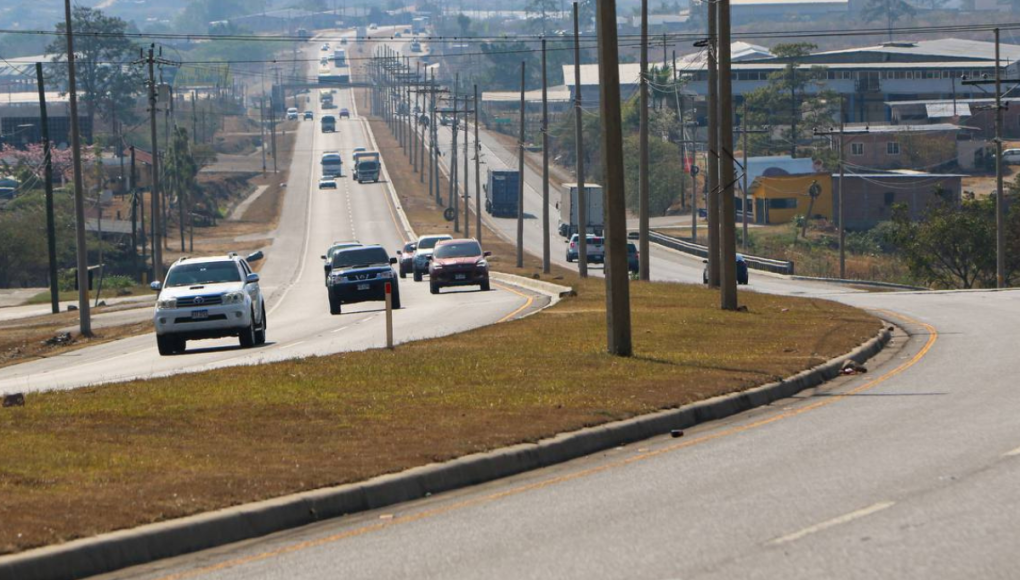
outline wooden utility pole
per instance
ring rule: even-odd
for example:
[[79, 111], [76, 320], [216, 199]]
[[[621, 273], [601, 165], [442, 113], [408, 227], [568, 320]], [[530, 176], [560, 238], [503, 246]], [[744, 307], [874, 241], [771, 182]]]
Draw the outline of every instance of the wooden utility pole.
[[524, 192], [525, 114], [526, 110], [525, 97], [525, 84], [526, 62], [522, 60], [521, 65], [520, 105], [518, 156], [518, 192], [517, 231], [516, 264], [517, 268], [523, 268], [524, 260], [523, 240]]
[[[88, 293], [88, 266], [85, 221], [84, 194], [81, 152], [81, 144], [78, 117], [75, 57], [73, 39], [71, 0], [65, 0], [65, 15], [67, 54], [69, 110], [71, 121], [74, 194], [76, 222], [76, 241], [77, 269], [80, 334], [85, 337], [92, 336]], [[152, 69], [150, 64], [150, 79], [152, 75]], [[153, 128], [155, 123], [153, 116]]]
[[597, 18], [599, 65], [600, 108], [603, 127], [601, 136], [605, 179], [606, 255], [607, 349], [611, 355], [630, 357], [633, 353], [629, 296], [629, 277], [627, 260], [626, 217], [623, 165], [623, 149], [620, 84], [618, 59], [619, 49], [616, 30], [617, 14], [615, 0], [600, 0], [597, 4]]
[[44, 160], [44, 179], [46, 214], [48, 259], [48, 270], [51, 306], [51, 310], [53, 314], [59, 313], [59, 292], [57, 274], [57, 267], [55, 221], [53, 190], [52, 159], [42, 62], [36, 62], [36, 72], [40, 110], [40, 120], [43, 144]]
[[150, 45], [146, 61], [148, 67], [149, 83], [149, 100], [150, 134], [152, 145], [152, 162], [151, 166], [152, 176], [151, 198], [150, 203], [152, 214], [150, 227], [152, 231], [151, 237], [153, 264], [153, 281], [161, 281], [163, 277], [162, 250], [163, 246], [162, 239], [163, 226], [161, 222], [162, 212], [162, 199], [160, 187], [160, 181], [156, 114], [157, 116], [157, 98], [154, 69], [155, 60], [154, 55], [154, 47]]
[[586, 241], [588, 220], [587, 211], [587, 201], [584, 170], [583, 119], [580, 64], [579, 19], [579, 6], [576, 0], [573, 4], [574, 45], [575, 134], [576, 177], [578, 192], [577, 206], [579, 232], [578, 245], [578, 260], [579, 274], [581, 278], [587, 278], [588, 274], [587, 265], [587, 245]]
[[649, 151], [648, 70], [648, 0], [641, 0], [641, 28], [639, 114], [639, 164], [638, 168], [639, 200], [639, 279], [645, 281], [649, 280], [649, 175]]
[[479, 115], [480, 103], [477, 83], [473, 86], [474, 92], [474, 128], [475, 150], [475, 203], [476, 233], [477, 239], [481, 244], [482, 240], [482, 212], [481, 191], [480, 164], [481, 146], [479, 138]]
[[717, 0], [719, 35], [718, 39], [719, 65], [718, 75], [719, 81], [719, 121], [720, 169], [719, 173], [720, 185], [719, 195], [720, 223], [719, 230], [720, 236], [721, 280], [721, 308], [725, 310], [736, 310], [738, 306], [736, 264], [734, 189], [733, 122], [730, 29], [730, 0]]
[[719, 189], [719, 137], [720, 133], [719, 92], [719, 76], [717, 56], [719, 48], [717, 4], [713, 2], [706, 4], [708, 11], [709, 43], [708, 50], [708, 117], [707, 158], [706, 162], [708, 173], [705, 180], [708, 229], [708, 286], [714, 288], [720, 285], [719, 219], [718, 193]]
[[550, 273], [551, 267], [550, 226], [549, 193], [549, 155], [548, 128], [547, 61], [546, 39], [542, 37], [541, 44], [542, 90], [542, 126], [543, 168], [543, 196], [542, 219], [543, 243], [543, 273]]

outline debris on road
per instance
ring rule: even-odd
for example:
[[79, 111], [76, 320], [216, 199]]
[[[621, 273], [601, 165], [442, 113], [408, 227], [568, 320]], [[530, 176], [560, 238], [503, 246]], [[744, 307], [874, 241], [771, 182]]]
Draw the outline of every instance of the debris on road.
[[49, 346], [57, 346], [61, 345], [70, 344], [73, 340], [72, 336], [70, 332], [63, 332], [65, 333], [60, 333], [50, 338], [45, 340], [44, 343]]
[[9, 407], [20, 406], [24, 406], [25, 402], [24, 395], [23, 393], [13, 393], [15, 394], [4, 395], [3, 398], [2, 405], [4, 408]]
[[867, 368], [853, 359], [847, 359], [843, 364], [841, 370], [841, 374], [846, 375], [850, 375], [863, 374], [867, 372]]
[[683, 436], [684, 434], [683, 430], [675, 429], [670, 432], [672, 438], [679, 438]]

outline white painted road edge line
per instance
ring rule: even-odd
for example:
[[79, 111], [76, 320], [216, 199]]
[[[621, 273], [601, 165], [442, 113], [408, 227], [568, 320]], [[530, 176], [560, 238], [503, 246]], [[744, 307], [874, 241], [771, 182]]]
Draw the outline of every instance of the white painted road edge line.
[[896, 502], [880, 502], [867, 507], [820, 523], [803, 529], [797, 532], [777, 538], [768, 542], [768, 545], [779, 545], [798, 540], [815, 533], [868, 516], [893, 506]]

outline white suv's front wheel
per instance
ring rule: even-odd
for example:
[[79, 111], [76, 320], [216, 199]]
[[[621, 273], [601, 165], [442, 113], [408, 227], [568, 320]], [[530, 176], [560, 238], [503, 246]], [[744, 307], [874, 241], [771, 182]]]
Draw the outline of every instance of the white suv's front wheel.
[[243, 348], [250, 348], [256, 345], [257, 340], [256, 333], [254, 312], [251, 312], [250, 321], [249, 325], [240, 332], [239, 337], [240, 346]]

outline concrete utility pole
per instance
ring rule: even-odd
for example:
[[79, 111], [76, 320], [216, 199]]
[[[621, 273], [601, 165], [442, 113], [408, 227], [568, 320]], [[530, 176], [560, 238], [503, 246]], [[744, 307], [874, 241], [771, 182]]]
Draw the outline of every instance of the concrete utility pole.
[[155, 60], [154, 55], [154, 45], [150, 45], [146, 61], [148, 67], [149, 83], [149, 99], [150, 133], [152, 145], [152, 162], [151, 166], [152, 174], [151, 201], [150, 205], [152, 213], [151, 222], [152, 234], [151, 238], [153, 262], [153, 281], [161, 281], [163, 277], [162, 250], [163, 246], [162, 240], [163, 226], [161, 222], [163, 201], [161, 196], [156, 114], [157, 116], [157, 98], [154, 69]]
[[40, 120], [43, 144], [44, 160], [44, 180], [47, 230], [48, 270], [51, 304], [51, 310], [53, 314], [59, 313], [59, 293], [57, 273], [55, 222], [53, 191], [52, 160], [45, 92], [42, 62], [36, 62], [36, 72], [40, 110]]
[[[418, 103], [420, 92], [417, 90], [420, 85], [420, 62], [416, 62], [416, 70], [414, 80], [415, 89], [414, 104], [414, 108], [410, 111], [409, 122], [412, 137], [411, 158], [412, 166], [415, 173], [419, 173], [418, 154], [418, 150], [421, 146], [418, 131], [418, 113], [419, 107]], [[411, 108], [410, 103], [411, 83], [408, 83], [408, 90], [409, 109]]]
[[465, 93], [464, 100], [464, 126], [463, 175], [461, 181], [463, 185], [464, 213], [464, 229], [465, 237], [470, 238], [470, 229], [469, 210], [470, 202], [469, 187], [470, 183], [469, 178], [469, 165], [470, 161], [469, 146], [469, 137], [468, 124], [469, 114], [472, 112], [467, 105], [469, 97]]
[[525, 98], [525, 87], [526, 61], [521, 61], [521, 70], [520, 107], [518, 155], [519, 182], [518, 187], [517, 235], [516, 268], [523, 268], [524, 258], [523, 242], [524, 190], [525, 116], [526, 109]]
[[[420, 127], [421, 132], [418, 138], [419, 140], [419, 182], [424, 184], [425, 174], [425, 152], [426, 132], [427, 128], [425, 124], [420, 122], [423, 116], [427, 106], [426, 99], [426, 95], [423, 91], [419, 91], [420, 99], [419, 113], [416, 119], [416, 127]], [[427, 81], [427, 71], [423, 70], [421, 75], [422, 79], [421, 88], [425, 89]]]
[[720, 133], [718, 52], [719, 48], [717, 3], [707, 3], [709, 35], [708, 52], [708, 117], [707, 158], [706, 163], [708, 171], [705, 183], [707, 189], [706, 202], [708, 225], [708, 286], [714, 288], [720, 285], [719, 220], [718, 194], [719, 190], [719, 137]]
[[458, 191], [459, 183], [458, 167], [457, 163], [458, 159], [458, 96], [456, 91], [459, 86], [459, 73], [458, 73], [454, 91], [451, 127], [452, 136], [450, 154], [449, 197], [449, 205], [454, 211], [454, 232], [460, 232], [460, 223], [458, 199], [459, 195]]
[[435, 69], [432, 69], [431, 81], [432, 95], [432, 116], [430, 124], [431, 129], [432, 155], [432, 163], [430, 176], [434, 181], [434, 187], [436, 202], [439, 206], [443, 206], [440, 184], [439, 155], [440, 155], [438, 137], [438, 125], [436, 115], [436, 94]]
[[723, 310], [736, 310], [738, 306], [736, 264], [734, 193], [733, 119], [731, 67], [730, 0], [717, 0], [719, 35], [719, 121], [720, 169], [719, 176], [721, 188], [719, 192], [721, 199], [719, 204], [720, 212], [721, 304]]
[[630, 357], [633, 353], [629, 296], [629, 280], [627, 260], [626, 215], [624, 188], [621, 102], [618, 57], [619, 50], [616, 28], [617, 13], [615, 0], [600, 0], [597, 4], [597, 17], [600, 93], [600, 109], [603, 126], [601, 139], [605, 171], [606, 262], [607, 338], [607, 351], [612, 355]]
[[542, 88], [542, 136], [543, 158], [543, 206], [542, 210], [543, 240], [543, 273], [550, 273], [551, 267], [550, 227], [549, 193], [549, 156], [548, 129], [547, 60], [546, 39], [542, 37], [541, 44]]
[[[845, 252], [845, 220], [844, 216], [845, 204], [843, 193], [843, 188], [845, 173], [845, 137], [846, 133], [844, 118], [844, 101], [841, 96], [840, 103], [840, 125], [838, 130], [819, 131], [817, 128], [813, 131], [813, 135], [838, 135], [838, 149], [839, 181], [836, 191], [837, 201], [839, 256], [839, 278], [846, 279]], [[865, 134], [869, 132], [867, 128], [851, 130], [850, 134]]]
[[[75, 202], [77, 273], [80, 332], [82, 336], [88, 337], [92, 336], [88, 294], [88, 266], [85, 221], [84, 194], [81, 155], [81, 145], [78, 118], [76, 83], [75, 57], [73, 39], [71, 0], [65, 0], [65, 14], [67, 49], [68, 79], [69, 112], [71, 119], [74, 195]], [[152, 69], [150, 63], [150, 79]], [[153, 128], [155, 122], [153, 116]]]
[[739, 130], [742, 136], [743, 169], [741, 178], [742, 180], [742, 247], [746, 253], [748, 246], [748, 178], [748, 135], [752, 133], [767, 133], [768, 129], [749, 129], [747, 125], [747, 102], [745, 98], [742, 104], [742, 121]]
[[[264, 105], [266, 97], [264, 88], [259, 102], [260, 124], [260, 137], [262, 164], [262, 171], [264, 177], [267, 172], [266, 147], [265, 112], [264, 113], [265, 106]], [[193, 107], [195, 102], [193, 96]]]
[[1005, 270], [1005, 204], [1003, 182], [1002, 155], [1002, 138], [1003, 112], [1001, 94], [1000, 28], [994, 28], [995, 46], [995, 100], [996, 111], [995, 126], [996, 158], [996, 261], [997, 281], [997, 289], [1006, 287]]
[[579, 7], [578, 2], [574, 1], [573, 7], [574, 42], [575, 116], [576, 175], [578, 191], [578, 197], [577, 204], [579, 237], [578, 242], [578, 260], [579, 274], [581, 278], [587, 278], [588, 274], [587, 265], [587, 245], [586, 240], [588, 220], [584, 170], [583, 115], [581, 88], [579, 28]]
[[479, 115], [480, 103], [477, 83], [473, 85], [474, 93], [474, 114], [475, 166], [475, 203], [476, 233], [477, 239], [481, 244], [482, 240], [482, 210], [481, 193], [480, 164], [481, 146], [479, 138]]
[[648, 281], [650, 277], [649, 268], [649, 149], [648, 73], [648, 0], [641, 0], [641, 28], [639, 114], [639, 165], [638, 169], [639, 199], [639, 280]]

